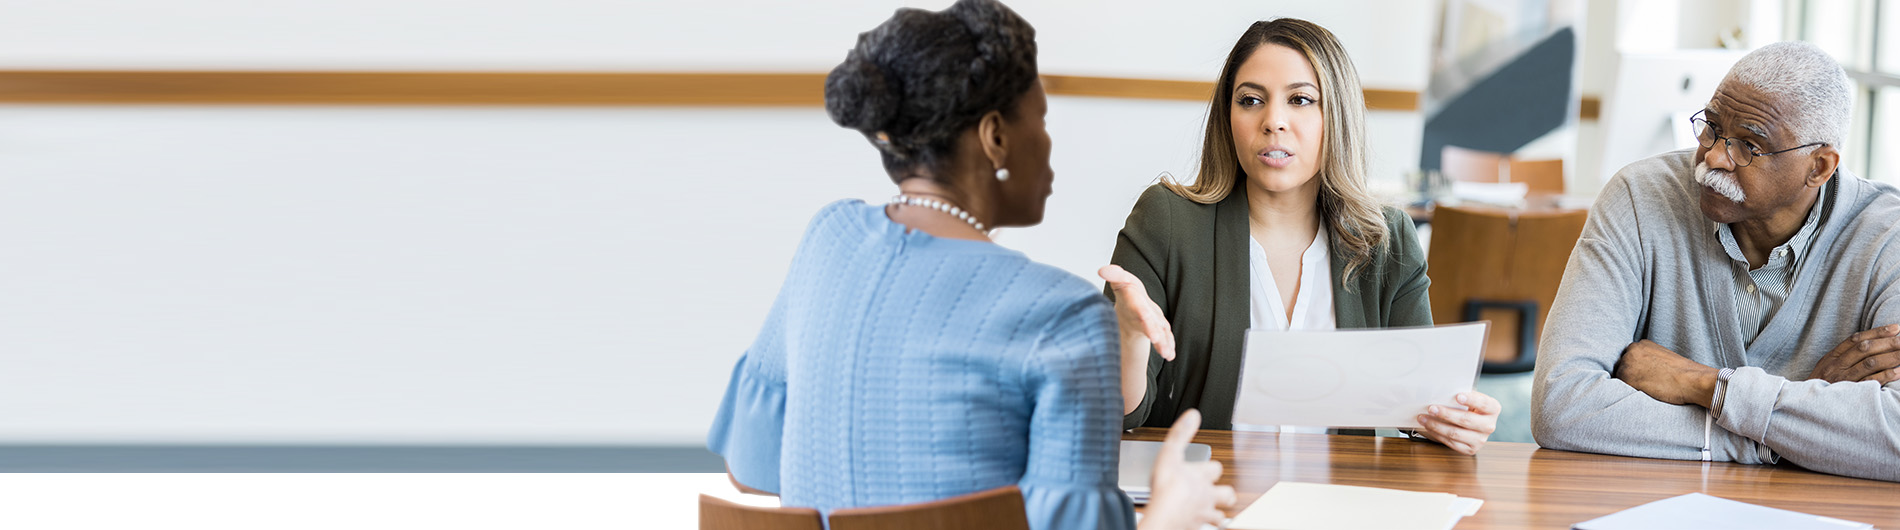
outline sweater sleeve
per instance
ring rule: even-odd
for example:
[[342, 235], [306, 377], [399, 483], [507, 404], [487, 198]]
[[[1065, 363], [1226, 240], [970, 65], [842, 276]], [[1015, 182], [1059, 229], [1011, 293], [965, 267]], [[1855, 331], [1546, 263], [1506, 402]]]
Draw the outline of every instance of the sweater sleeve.
[[734, 480], [753, 489], [776, 493], [780, 491], [780, 462], [785, 419], [787, 390], [781, 342], [781, 318], [783, 299], [783, 295], [772, 310], [758, 339], [736, 363], [708, 437], [708, 449], [723, 457]]
[[[1168, 269], [1168, 229], [1172, 225], [1171, 211], [1167, 202], [1172, 192], [1159, 184], [1148, 188], [1138, 200], [1118, 235], [1110, 261], [1140, 279], [1150, 298], [1158, 303], [1168, 300], [1163, 275]], [[1166, 361], [1156, 352], [1151, 350], [1147, 370], [1147, 389], [1139, 405], [1123, 417], [1122, 429], [1130, 429], [1144, 425], [1153, 414], [1161, 371]], [[1104, 288], [1110, 300], [1114, 297], [1112, 290]]]
[[1019, 484], [1032, 530], [1134, 529], [1133, 503], [1118, 487], [1120, 431], [1115, 414], [1122, 410], [1119, 380], [1120, 363], [1114, 309], [1103, 298], [1092, 295], [1070, 307], [1052, 321], [1032, 355], [1024, 361], [1022, 377], [1026, 391], [1035, 399], [1031, 416], [1028, 465]]
[[786, 278], [757, 337], [736, 363], [708, 436], [708, 450], [723, 457], [734, 480], [751, 488], [772, 493], [780, 492], [781, 451], [786, 413], [787, 383], [786, 320], [806, 284], [799, 279], [824, 277], [809, 270], [823, 270], [812, 262], [816, 259], [812, 247], [825, 226], [846, 215], [853, 201], [844, 200], [830, 204], [819, 212], [809, 224], [794, 255]]
[[708, 438], [708, 448], [723, 458], [734, 480], [751, 488], [774, 493], [780, 491], [779, 477], [781, 449], [785, 412], [785, 386], [783, 378], [773, 379], [762, 374], [748, 363], [748, 356], [740, 359], [734, 369]]
[[1533, 436], [1540, 445], [1548, 448], [1643, 457], [1700, 460], [1706, 432], [1712, 448], [1712, 460], [1757, 463], [1755, 442], [1721, 429], [1708, 429], [1706, 410], [1696, 405], [1673, 405], [1655, 399], [1612, 376], [1615, 365], [1629, 345], [1639, 339], [1650, 286], [1639, 230], [1645, 221], [1636, 208], [1629, 182], [1620, 174], [1607, 183], [1589, 217], [1569, 261], [1544, 330], [1534, 376], [1532, 404]]
[[[1766, 445], [1764, 460], [1783, 459], [1809, 469], [1839, 475], [1900, 482], [1900, 381], [1883, 386], [1871, 381], [1829, 383], [1822, 380], [1790, 380], [1754, 367], [1739, 368], [1729, 382], [1718, 384], [1713, 409], [1717, 426]], [[1900, 323], [1900, 252], [1893, 233], [1861, 241], [1882, 245], [1869, 267], [1872, 277], [1867, 306], [1861, 313], [1861, 329]]]

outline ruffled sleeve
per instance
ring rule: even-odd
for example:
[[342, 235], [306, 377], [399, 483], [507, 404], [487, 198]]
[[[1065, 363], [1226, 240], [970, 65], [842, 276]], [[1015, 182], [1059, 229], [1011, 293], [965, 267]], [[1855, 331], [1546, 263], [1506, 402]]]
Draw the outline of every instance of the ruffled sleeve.
[[814, 281], [824, 278], [825, 268], [813, 262], [814, 256], [824, 256], [822, 248], [814, 253], [813, 246], [830, 227], [863, 203], [855, 200], [840, 200], [822, 209], [809, 224], [794, 256], [785, 281], [756, 339], [736, 364], [708, 436], [708, 449], [723, 457], [734, 479], [750, 488], [773, 493], [781, 493], [781, 458], [785, 424], [787, 389], [787, 314], [796, 310]]
[[1025, 479], [1019, 486], [1022, 491], [1031, 528], [1038, 530], [1131, 530], [1136, 528], [1132, 502], [1115, 484], [1099, 485], [1066, 484]]
[[1025, 363], [1024, 383], [1035, 402], [1031, 422], [1029, 463], [1020, 484], [1031, 528], [1038, 530], [1124, 530], [1136, 528], [1132, 502], [1117, 486], [1122, 407], [1118, 342], [1112, 306], [1101, 296], [1094, 294], [1053, 321], [1036, 351]]
[[723, 457], [733, 477], [740, 483], [758, 490], [777, 493], [780, 489], [779, 472], [785, 409], [785, 386], [783, 380], [771, 381], [754, 374], [749, 353], [736, 364], [708, 438], [708, 449]]

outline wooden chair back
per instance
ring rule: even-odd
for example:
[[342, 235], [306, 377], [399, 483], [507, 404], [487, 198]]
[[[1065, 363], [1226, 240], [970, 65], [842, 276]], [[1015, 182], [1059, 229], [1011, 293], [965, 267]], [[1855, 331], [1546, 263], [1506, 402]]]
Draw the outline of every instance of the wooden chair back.
[[1440, 205], [1435, 209], [1428, 260], [1432, 310], [1435, 323], [1444, 324], [1480, 320], [1492, 321], [1485, 350], [1485, 372], [1504, 373], [1528, 370], [1534, 361], [1535, 344], [1562, 279], [1563, 272], [1587, 216], [1587, 210], [1524, 212], [1495, 208]]
[[1441, 150], [1440, 171], [1448, 178], [1455, 181], [1496, 183], [1501, 182], [1501, 170], [1505, 161], [1505, 155], [1497, 153], [1447, 145]]
[[1539, 194], [1562, 194], [1565, 189], [1563, 163], [1562, 159], [1528, 160], [1516, 159], [1507, 154], [1477, 150], [1447, 145], [1441, 152], [1441, 172], [1453, 180], [1469, 182], [1502, 183], [1525, 183], [1530, 193]]
[[1521, 182], [1527, 184], [1529, 193], [1538, 194], [1538, 193], [1559, 195], [1565, 192], [1563, 165], [1562, 159], [1534, 160], [1525, 160], [1511, 159], [1508, 163], [1508, 182]]
[[834, 510], [829, 517], [831, 530], [1029, 530], [1022, 494], [1016, 486], [1013, 485], [931, 502], [894, 506]]
[[1518, 216], [1510, 281], [1514, 289], [1536, 301], [1540, 310], [1536, 328], [1541, 329], [1561, 283], [1569, 259], [1579, 239], [1588, 215], [1588, 210], [1575, 210], [1526, 213]]
[[743, 505], [701, 493], [699, 500], [699, 530], [823, 530], [821, 514], [817, 510], [806, 508], [769, 508]]

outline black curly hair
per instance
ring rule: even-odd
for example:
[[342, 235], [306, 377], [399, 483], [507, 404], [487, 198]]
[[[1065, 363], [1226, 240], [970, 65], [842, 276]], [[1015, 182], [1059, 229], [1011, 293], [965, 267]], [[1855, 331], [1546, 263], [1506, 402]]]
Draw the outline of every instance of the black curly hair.
[[996, 0], [961, 0], [941, 12], [902, 7], [888, 20], [860, 36], [843, 63], [832, 69], [825, 82], [826, 113], [839, 125], [859, 131], [879, 149], [885, 167], [894, 182], [909, 177], [915, 168], [939, 169], [955, 148], [957, 136], [993, 110], [1012, 116], [1021, 99], [1038, 77], [1033, 26]]

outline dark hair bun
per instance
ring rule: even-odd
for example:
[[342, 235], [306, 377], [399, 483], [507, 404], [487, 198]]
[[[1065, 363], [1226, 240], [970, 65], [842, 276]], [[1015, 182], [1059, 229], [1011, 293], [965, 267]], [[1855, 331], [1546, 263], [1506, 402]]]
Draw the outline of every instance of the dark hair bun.
[[909, 8], [898, 9], [889, 20], [862, 34], [844, 61], [831, 71], [825, 83], [826, 112], [834, 122], [864, 134], [882, 153], [884, 164], [894, 180], [900, 180], [907, 169], [919, 166], [936, 167], [954, 150], [957, 137], [991, 111], [1010, 113], [1037, 79], [1034, 31], [1027, 22], [996, 0], [962, 0], [941, 12]]
[[831, 119], [841, 126], [871, 134], [886, 128], [899, 109], [901, 95], [877, 65], [863, 58], [854, 50], [846, 60], [831, 71], [825, 81], [825, 108]]

